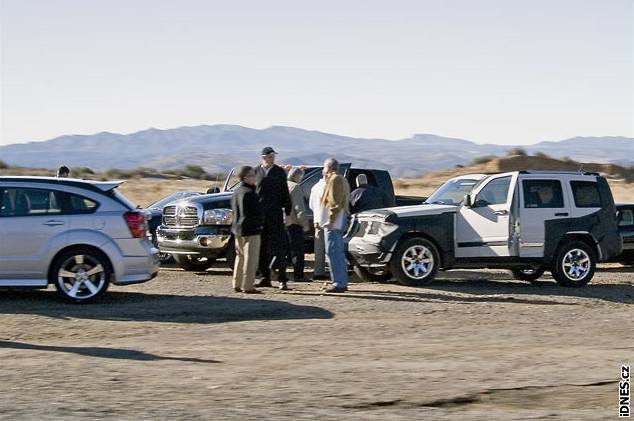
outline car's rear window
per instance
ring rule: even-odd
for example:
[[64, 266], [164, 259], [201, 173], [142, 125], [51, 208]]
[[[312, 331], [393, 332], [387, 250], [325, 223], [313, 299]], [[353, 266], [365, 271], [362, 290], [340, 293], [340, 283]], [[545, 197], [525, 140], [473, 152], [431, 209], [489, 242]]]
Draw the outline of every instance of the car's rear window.
[[570, 182], [576, 207], [583, 208], [597, 208], [602, 206], [601, 199], [597, 182], [587, 181], [572, 181]]
[[115, 189], [113, 189], [105, 193], [107, 194], [107, 195], [123, 205], [129, 210], [133, 210], [139, 208], [136, 204], [132, 202], [126, 197]]

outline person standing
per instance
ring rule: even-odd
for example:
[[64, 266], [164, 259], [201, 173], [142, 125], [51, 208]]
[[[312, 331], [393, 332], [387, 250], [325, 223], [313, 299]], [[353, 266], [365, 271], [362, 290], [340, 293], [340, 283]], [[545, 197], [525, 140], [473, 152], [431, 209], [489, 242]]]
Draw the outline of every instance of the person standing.
[[276, 153], [272, 147], [264, 147], [261, 153], [261, 164], [255, 169], [256, 179], [256, 189], [263, 212], [264, 220], [260, 253], [259, 270], [261, 278], [258, 287], [271, 287], [271, 271], [277, 269], [279, 286], [281, 290], [287, 290], [286, 263], [285, 256], [287, 240], [284, 224], [284, 215], [288, 216], [291, 212], [291, 201], [287, 183], [285, 170], [274, 164]]
[[352, 213], [357, 213], [369, 210], [390, 207], [391, 205], [385, 193], [381, 190], [369, 184], [366, 174], [359, 174], [356, 178], [357, 189], [352, 192], [350, 196], [351, 209]]
[[291, 213], [286, 219], [287, 232], [289, 241], [289, 249], [288, 257], [293, 266], [293, 282], [304, 282], [304, 231], [308, 231], [308, 222], [306, 216], [305, 202], [304, 195], [299, 184], [304, 174], [303, 168], [294, 167], [289, 171], [288, 178], [288, 184], [292, 207]]
[[325, 280], [329, 278], [326, 272], [326, 264], [325, 245], [323, 228], [323, 224], [327, 223], [327, 212], [322, 205], [322, 199], [326, 183], [325, 179], [322, 178], [312, 187], [309, 202], [309, 206], [313, 213], [314, 230], [314, 266], [313, 281]]
[[236, 292], [253, 293], [259, 292], [254, 287], [255, 276], [258, 264], [261, 240], [260, 235], [262, 231], [263, 216], [260, 205], [259, 199], [255, 191], [255, 173], [253, 168], [249, 166], [243, 166], [237, 172], [241, 183], [235, 191], [231, 199], [231, 204], [233, 212], [232, 232], [235, 238], [236, 259], [233, 274], [233, 287]]
[[70, 175], [70, 171], [68, 167], [66, 166], [60, 166], [57, 171], [56, 177], [61, 178], [68, 178]]
[[326, 253], [330, 266], [330, 271], [332, 283], [331, 287], [326, 289], [326, 292], [333, 293], [342, 293], [347, 291], [348, 276], [347, 269], [343, 238], [343, 231], [345, 227], [349, 208], [350, 190], [348, 182], [342, 175], [338, 174], [339, 164], [336, 159], [330, 158], [324, 162], [323, 174], [326, 181], [326, 185], [322, 201], [322, 205], [327, 209], [328, 215], [326, 224], [323, 225], [325, 235]]

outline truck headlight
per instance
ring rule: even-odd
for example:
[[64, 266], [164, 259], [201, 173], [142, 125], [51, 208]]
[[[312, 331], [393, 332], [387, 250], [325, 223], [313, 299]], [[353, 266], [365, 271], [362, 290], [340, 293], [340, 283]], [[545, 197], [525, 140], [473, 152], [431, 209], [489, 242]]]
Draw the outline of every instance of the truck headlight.
[[212, 209], [204, 211], [203, 222], [206, 225], [231, 225], [233, 218], [233, 211], [230, 209]]
[[388, 223], [379, 223], [378, 226], [377, 233], [380, 237], [384, 237], [387, 236], [397, 230], [400, 227], [396, 224]]

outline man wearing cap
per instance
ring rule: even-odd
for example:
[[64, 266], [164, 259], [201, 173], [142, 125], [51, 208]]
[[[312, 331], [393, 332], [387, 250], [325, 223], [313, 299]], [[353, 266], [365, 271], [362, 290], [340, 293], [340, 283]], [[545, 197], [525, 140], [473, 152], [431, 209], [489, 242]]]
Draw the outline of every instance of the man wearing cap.
[[261, 236], [262, 242], [260, 250], [259, 270], [261, 279], [257, 287], [271, 287], [271, 271], [277, 269], [278, 275], [279, 289], [287, 290], [286, 261], [287, 239], [284, 224], [284, 217], [290, 215], [292, 207], [285, 171], [274, 163], [276, 153], [272, 147], [264, 147], [261, 153], [261, 163], [256, 169], [256, 189], [264, 215], [264, 224]]

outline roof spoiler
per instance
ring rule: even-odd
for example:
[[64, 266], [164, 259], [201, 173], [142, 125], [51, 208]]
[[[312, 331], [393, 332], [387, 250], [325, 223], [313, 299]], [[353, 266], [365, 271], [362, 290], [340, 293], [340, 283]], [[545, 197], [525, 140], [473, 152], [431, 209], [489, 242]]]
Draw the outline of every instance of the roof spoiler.
[[113, 181], [104, 181], [94, 182], [90, 183], [92, 184], [99, 189], [105, 192], [113, 190], [118, 187], [126, 181], [124, 180], [115, 180]]

